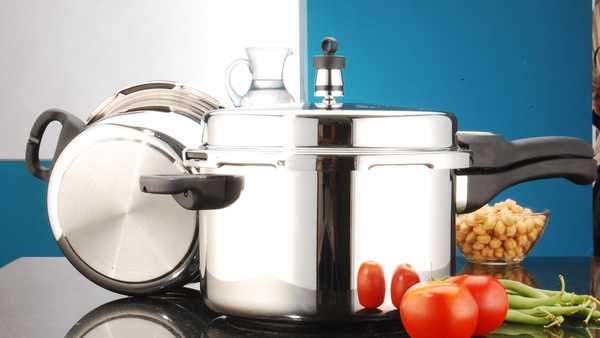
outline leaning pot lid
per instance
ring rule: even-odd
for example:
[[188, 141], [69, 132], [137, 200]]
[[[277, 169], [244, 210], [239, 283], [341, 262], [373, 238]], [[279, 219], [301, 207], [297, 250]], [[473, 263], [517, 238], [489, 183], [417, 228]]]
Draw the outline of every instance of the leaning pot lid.
[[48, 213], [53, 233], [65, 255], [87, 278], [104, 287], [124, 294], [145, 294], [159, 291], [174, 284], [183, 284], [189, 282], [190, 272], [195, 272], [198, 267], [193, 265], [197, 249], [198, 212], [183, 209], [168, 195], [151, 195], [140, 192], [138, 185], [139, 176], [158, 173], [171, 174], [187, 174], [191, 172], [182, 165], [181, 154], [183, 146], [168, 136], [144, 129], [108, 124], [98, 124], [89, 127], [68, 144], [55, 163], [48, 187]]
[[345, 104], [342, 108], [329, 110], [316, 108], [312, 105], [279, 107], [275, 108], [219, 110], [205, 114], [206, 129], [206, 147], [215, 149], [236, 148], [257, 149], [284, 148], [299, 151], [319, 153], [333, 148], [353, 153], [368, 149], [404, 152], [439, 151], [457, 150], [456, 137], [457, 123], [454, 114], [444, 112], [397, 108], [368, 105], [355, 105]]
[[165, 81], [155, 81], [142, 83], [127, 87], [120, 90], [112, 96], [108, 98], [92, 112], [88, 118], [87, 124], [102, 123], [120, 124], [154, 130], [173, 137], [188, 147], [197, 147], [203, 143], [204, 125], [202, 121], [204, 114], [220, 108], [218, 101], [207, 94], [190, 86], [175, 82]]
[[149, 110], [160, 112], [175, 112], [187, 116], [192, 119], [200, 120], [204, 113], [220, 108], [219, 102], [209, 95], [188, 85], [176, 82], [168, 81], [150, 81], [126, 87], [118, 91], [112, 96], [109, 97], [94, 110], [89, 116], [87, 122], [89, 124], [117, 114], [121, 115], [132, 111]]

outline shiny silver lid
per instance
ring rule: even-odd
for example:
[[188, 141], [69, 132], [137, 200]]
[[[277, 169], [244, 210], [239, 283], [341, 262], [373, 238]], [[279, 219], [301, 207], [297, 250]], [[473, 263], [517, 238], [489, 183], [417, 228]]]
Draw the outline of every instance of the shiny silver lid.
[[[193, 255], [195, 248], [194, 242], [197, 230], [197, 212], [183, 209], [169, 196], [153, 196], [141, 192], [138, 186], [139, 176], [157, 173], [174, 174], [190, 173], [182, 164], [180, 155], [182, 148], [167, 137], [143, 129], [106, 124], [98, 124], [89, 127], [69, 143], [56, 162], [49, 182], [47, 203], [50, 223], [53, 233], [66, 255], [76, 257], [94, 272], [90, 278], [106, 287], [110, 286], [96, 275], [120, 283], [120, 292], [131, 292], [136, 284], [148, 284], [148, 291], [154, 281], [181, 275], [188, 267], [182, 264], [188, 256]], [[126, 284], [132, 289], [124, 289]]]
[[442, 112], [363, 105], [353, 105], [345, 104], [342, 108], [333, 110], [319, 109], [314, 106], [293, 106], [273, 108], [253, 109], [218, 110], [205, 114], [206, 130], [205, 142], [207, 149], [281, 149], [320, 153], [326, 150], [336, 149], [341, 151], [348, 152], [383, 149], [387, 151], [436, 151], [457, 149], [455, 137], [457, 127], [454, 114]]

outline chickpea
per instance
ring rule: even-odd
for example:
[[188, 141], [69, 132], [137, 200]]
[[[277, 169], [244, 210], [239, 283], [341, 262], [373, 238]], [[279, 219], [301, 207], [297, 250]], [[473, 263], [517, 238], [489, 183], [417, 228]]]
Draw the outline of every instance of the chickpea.
[[478, 235], [485, 235], [487, 233], [485, 229], [484, 229], [482, 225], [478, 225], [474, 227], [473, 232]]
[[461, 247], [462, 251], [464, 254], [468, 254], [472, 252], [473, 250], [472, 245], [468, 243], [466, 243]]
[[516, 256], [514, 257], [522, 257], [524, 256], [524, 252], [523, 248], [519, 247], [518, 246], [515, 250], [515, 254]]
[[506, 230], [506, 228], [505, 224], [501, 221], [497, 221], [494, 228], [494, 233], [496, 236], [500, 236], [504, 234]]
[[488, 244], [491, 240], [491, 236], [489, 235], [480, 235], [482, 236], [478, 236], [477, 239], [478, 242], [484, 244]]
[[510, 226], [506, 228], [506, 235], [509, 237], [513, 237], [515, 236], [517, 231], [516, 226]]
[[485, 246], [485, 245], [479, 242], [476, 242], [472, 244], [473, 249], [476, 250], [482, 250]]
[[465, 242], [471, 244], [475, 242], [476, 240], [476, 234], [473, 232], [469, 232], [471, 233], [468, 233], [465, 239]]
[[489, 246], [494, 249], [500, 248], [502, 245], [502, 241], [496, 238], [492, 239], [491, 240], [489, 243]]
[[465, 238], [466, 238], [466, 234], [462, 232], [458, 232], [456, 235], [456, 239], [458, 243], [460, 243], [464, 242]]
[[533, 242], [534, 241], [538, 239], [539, 234], [538, 230], [534, 228], [533, 230], [528, 233], [528, 239]]
[[488, 247], [484, 247], [486, 248], [482, 249], [482, 256], [490, 258], [493, 258], [494, 256], [494, 250]]
[[517, 241], [518, 245], [522, 247], [527, 245], [528, 243], [528, 239], [527, 235], [520, 235], [517, 237]]
[[468, 225], [464, 222], [461, 222], [458, 227], [458, 231], [461, 232], [468, 233], [466, 232], [470, 231], [470, 226]]
[[518, 221], [518, 223], [516, 223], [517, 233], [522, 235], [527, 233], [527, 226], [525, 222], [523, 221]]
[[494, 250], [494, 256], [497, 258], [502, 258], [504, 255], [504, 249], [501, 247], [499, 247]]
[[487, 231], [494, 229], [496, 229], [495, 228], [497, 224], [497, 217], [494, 215], [490, 215], [486, 218], [485, 219], [483, 224], [483, 228]]
[[515, 249], [517, 246], [517, 242], [512, 238], [508, 238], [504, 243], [504, 248], [508, 250]]
[[514, 224], [514, 219], [511, 212], [507, 209], [503, 209], [500, 214], [500, 218], [503, 222], [506, 225], [510, 226]]

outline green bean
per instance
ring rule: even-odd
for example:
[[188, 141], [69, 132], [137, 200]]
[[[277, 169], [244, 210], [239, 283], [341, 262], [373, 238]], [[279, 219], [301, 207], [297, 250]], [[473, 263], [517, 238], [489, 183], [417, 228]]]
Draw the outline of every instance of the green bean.
[[556, 325], [560, 325], [565, 319], [561, 316], [555, 316], [549, 315], [542, 317], [534, 316], [526, 314], [518, 310], [513, 309], [509, 309], [506, 316], [505, 321], [509, 322], [525, 324], [536, 325], [542, 325], [547, 328]]
[[526, 309], [521, 310], [521, 312], [529, 315], [537, 316], [541, 316], [551, 314], [555, 316], [564, 315], [573, 315], [584, 309], [586, 309], [588, 304], [585, 303], [580, 305], [574, 306], [539, 306], [534, 308]]
[[589, 315], [589, 318], [594, 320], [596, 321], [600, 321], [600, 311], [590, 309], [590, 308], [585, 307], [581, 309], [575, 314], [582, 316], [584, 316], [587, 318]]
[[509, 307], [512, 309], [530, 309], [542, 306], [551, 306], [555, 305], [560, 302], [561, 298], [560, 294], [552, 297], [542, 298], [533, 298], [525, 297], [517, 295], [508, 295], [509, 303]]
[[[596, 302], [598, 302], [594, 297], [587, 295], [580, 295], [573, 293], [564, 293], [562, 296], [560, 301], [561, 303], [572, 304], [576, 305], [584, 303], [585, 301], [592, 300]], [[561, 293], [561, 291], [540, 290], [549, 296], [552, 297], [557, 295]]]
[[548, 298], [549, 296], [540, 290], [537, 289], [525, 284], [516, 281], [504, 279], [500, 279], [499, 282], [503, 285], [505, 289], [513, 291], [517, 293], [522, 296], [530, 297], [535, 298]]

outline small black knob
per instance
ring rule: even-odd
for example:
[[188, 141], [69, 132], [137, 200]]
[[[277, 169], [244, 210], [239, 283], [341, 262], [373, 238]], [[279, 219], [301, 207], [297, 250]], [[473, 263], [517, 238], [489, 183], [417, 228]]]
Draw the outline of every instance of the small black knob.
[[337, 40], [335, 38], [331, 37], [326, 37], [322, 40], [321, 44], [321, 48], [323, 52], [324, 55], [333, 55], [336, 53], [338, 46]]

